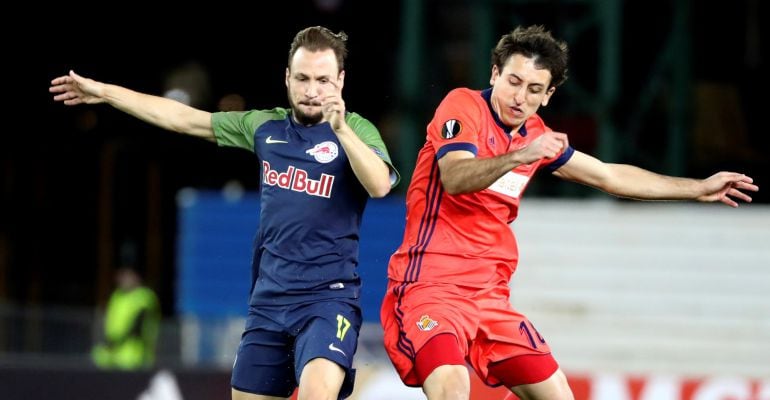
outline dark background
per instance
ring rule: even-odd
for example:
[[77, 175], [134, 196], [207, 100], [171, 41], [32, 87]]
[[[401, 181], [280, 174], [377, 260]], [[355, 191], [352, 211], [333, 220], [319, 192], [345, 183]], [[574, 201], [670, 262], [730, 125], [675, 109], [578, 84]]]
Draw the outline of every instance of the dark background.
[[[198, 9], [188, 5], [157, 10], [155, 6], [112, 2], [109, 9], [80, 9], [69, 5], [45, 10], [28, 10], [12, 16], [20, 28], [3, 27], [6, 71], [4, 93], [7, 125], [0, 149], [0, 304], [89, 306], [105, 301], [111, 271], [120, 261], [134, 260], [160, 294], [165, 314], [173, 313], [177, 190], [186, 187], [218, 189], [235, 180], [248, 190], [258, 189], [258, 163], [250, 152], [217, 147], [204, 141], [160, 130], [104, 105], [67, 107], [52, 101], [47, 89], [51, 79], [73, 69], [84, 76], [154, 94], [163, 94], [168, 76], [182, 68], [197, 65], [208, 79], [207, 92], [195, 106], [211, 111], [217, 110], [219, 99], [228, 94], [241, 94], [248, 109], [286, 106], [284, 78], [289, 43], [297, 31], [309, 25], [321, 25], [350, 34], [345, 93], [347, 109], [363, 114], [379, 127], [402, 174], [408, 179], [413, 161], [400, 155], [405, 139], [393, 121], [410, 112], [423, 128], [443, 95], [456, 85], [483, 88], [483, 83], [455, 70], [459, 61], [439, 51], [468, 33], [462, 11], [474, 7], [471, 1], [427, 1], [425, 72], [419, 82], [422, 104], [401, 104], [396, 89], [400, 80], [398, 65], [403, 3], [342, 0], [328, 11], [315, 1], [288, 1], [237, 7], [212, 3]], [[702, 157], [685, 151], [686, 175], [703, 178], [721, 169], [734, 169], [752, 175], [760, 185], [768, 186], [767, 136], [759, 124], [767, 80], [766, 28], [759, 25], [767, 15], [766, 2], [744, 0], [727, 3], [689, 2], [689, 31], [693, 107], [705, 101], [717, 110], [736, 109], [722, 126], [711, 126], [731, 148]], [[674, 21], [672, 1], [634, 1], [622, 3], [621, 44], [621, 94], [610, 111], [621, 131], [626, 128], [639, 96], [651, 78], [651, 69], [672, 25], [685, 21]], [[663, 173], [659, 148], [667, 104], [665, 90], [660, 91], [649, 114], [634, 127], [633, 145], [640, 151], [624, 153], [618, 161], [632, 163]], [[506, 9], [526, 23], [544, 23], [559, 37], [559, 23], [573, 17], [574, 10], [559, 2], [539, 2], [527, 8], [513, 1]], [[590, 56], [595, 45], [590, 40], [571, 44], [571, 79], [591, 88], [597, 63]], [[569, 98], [557, 91], [553, 104], [541, 112], [554, 128], [570, 133], [570, 119], [559, 118], [560, 111], [569, 109]], [[579, 150], [594, 154], [597, 134], [589, 117], [571, 140]], [[531, 196], [565, 195], [546, 177], [531, 189]], [[711, 85], [725, 89], [701, 102], [696, 90]], [[693, 112], [691, 132], [710, 120]], [[757, 202], [769, 202], [766, 189], [755, 196]], [[495, 31], [495, 39], [514, 26]], [[405, 193], [405, 183], [396, 192]]]

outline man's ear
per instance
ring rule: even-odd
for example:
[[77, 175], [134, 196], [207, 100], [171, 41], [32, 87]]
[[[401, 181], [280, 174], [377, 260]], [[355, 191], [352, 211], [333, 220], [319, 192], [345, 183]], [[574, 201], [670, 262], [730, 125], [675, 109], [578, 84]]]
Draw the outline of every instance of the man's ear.
[[541, 103], [541, 106], [547, 106], [551, 97], [555, 91], [557, 89], [554, 87], [550, 87], [547, 91]]
[[499, 76], [500, 71], [499, 71], [497, 66], [493, 64], [491, 72], [490, 81], [489, 81], [491, 86], [494, 86], [494, 84], [496, 80]]
[[340, 91], [341, 91], [344, 85], [345, 71], [346, 70], [342, 70], [339, 74], [338, 77], [339, 87]]
[[286, 68], [285, 77], [285, 84], [288, 89], [289, 83], [290, 71], [288, 67]]

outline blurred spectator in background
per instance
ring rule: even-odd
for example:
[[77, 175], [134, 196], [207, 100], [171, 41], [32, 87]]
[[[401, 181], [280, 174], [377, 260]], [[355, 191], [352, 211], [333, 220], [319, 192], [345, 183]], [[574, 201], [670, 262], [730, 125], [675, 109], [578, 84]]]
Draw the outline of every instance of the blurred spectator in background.
[[161, 315], [158, 299], [154, 291], [144, 285], [140, 275], [133, 265], [127, 264], [120, 267], [116, 272], [116, 288], [109, 299], [104, 320], [104, 332], [102, 341], [94, 346], [91, 353], [92, 359], [96, 366], [107, 369], [134, 370], [153, 367], [155, 360], [155, 353]]

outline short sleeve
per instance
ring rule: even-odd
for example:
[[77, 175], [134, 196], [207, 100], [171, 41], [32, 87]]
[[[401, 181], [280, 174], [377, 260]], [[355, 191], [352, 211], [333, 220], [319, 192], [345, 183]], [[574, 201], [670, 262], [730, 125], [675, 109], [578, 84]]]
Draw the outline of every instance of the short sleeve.
[[379, 157], [388, 165], [390, 172], [391, 187], [394, 187], [400, 180], [400, 175], [392, 163], [390, 156], [378, 130], [371, 122], [356, 113], [347, 113], [346, 118], [346, 122], [361, 140]]
[[276, 108], [271, 110], [254, 110], [243, 112], [218, 112], [212, 114], [212, 126], [217, 143], [221, 146], [229, 146], [238, 147], [254, 151], [254, 135], [258, 127], [264, 123], [270, 120], [282, 119], [286, 117], [287, 111], [281, 108]]
[[449, 151], [464, 150], [477, 154], [481, 117], [480, 105], [478, 99], [480, 93], [467, 89], [455, 89], [446, 96], [437, 109], [427, 131], [427, 141], [433, 146], [438, 160]]

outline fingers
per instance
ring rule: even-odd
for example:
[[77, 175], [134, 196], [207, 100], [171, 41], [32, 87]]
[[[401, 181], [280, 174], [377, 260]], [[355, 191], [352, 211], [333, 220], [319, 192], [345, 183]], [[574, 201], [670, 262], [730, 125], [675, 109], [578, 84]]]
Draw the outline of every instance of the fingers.
[[340, 94], [334, 93], [332, 94], [325, 94], [321, 99], [322, 104], [324, 104], [330, 102], [342, 102], [344, 103]]
[[[751, 182], [753, 182], [753, 180], [749, 180], [750, 181], [738, 181], [733, 183], [733, 187], [742, 190], [746, 190], [754, 192], [758, 192], [759, 188], [758, 186], [750, 183]], [[749, 179], [752, 179], [750, 178], [746, 177]]]
[[68, 84], [57, 84], [54, 86], [49, 87], [49, 92], [54, 93], [59, 93], [71, 91], [74, 89], [72, 85]]
[[[733, 172], [722, 171], [712, 176], [706, 180], [711, 180], [717, 200], [731, 207], [739, 207], [735, 199], [749, 203], [753, 201], [752, 197], [744, 192], [757, 192], [759, 189], [758, 185], [753, 184], [753, 179], [747, 175]], [[717, 184], [721, 189], [716, 189]]]
[[735, 182], [741, 182], [750, 184], [754, 182], [752, 178], [744, 174], [732, 172], [726, 172], [722, 171], [712, 176], [712, 178], [716, 177], [720, 177], [722, 179], [726, 181]]
[[344, 113], [345, 109], [345, 103], [339, 95], [333, 94], [324, 96], [321, 100], [322, 109], [324, 113], [329, 113], [333, 112]]
[[56, 78], [51, 81], [51, 85], [59, 85], [68, 83], [72, 82], [72, 78], [68, 77], [70, 76], [64, 75], [66, 76], [61, 76]]
[[[74, 85], [68, 84], [58, 84], [60, 85], [53, 86], [49, 88], [49, 92], [56, 94], [53, 98], [54, 101], [65, 101], [65, 104], [70, 104], [72, 99], [80, 98], [79, 93]], [[66, 101], [70, 100], [70, 102]]]
[[569, 144], [567, 135], [563, 133], [557, 132], [548, 132], [546, 139], [543, 144], [544, 146], [544, 156], [547, 158], [553, 158], [564, 150]]
[[556, 140], [560, 142], [561, 144], [561, 149], [558, 151], [560, 152], [564, 150], [569, 146], [569, 142], [568, 137], [566, 134], [562, 133], [554, 132], [556, 136], [555, 135]]
[[321, 105], [324, 111], [339, 111], [340, 109], [344, 109], [344, 104], [340, 101], [333, 100], [329, 100], [325, 98], [325, 99], [322, 100]]
[[52, 98], [56, 101], [60, 101], [69, 100], [79, 97], [76, 94], [68, 91], [64, 93], [57, 95]]
[[738, 203], [734, 201], [728, 197], [726, 196], [724, 196], [719, 200], [723, 203], [731, 207], [736, 208], [738, 207]]
[[729, 189], [726, 195], [729, 196], [734, 197], [748, 203], [752, 202], [752, 197], [738, 190], [734, 189]]
[[752, 197], [741, 190], [758, 191], [758, 186], [747, 182], [753, 182], [751, 178], [741, 175], [737, 181], [733, 181], [730, 186], [726, 191], [719, 199], [719, 201], [731, 207], [737, 208], [740, 205], [733, 199], [737, 199], [750, 204], [753, 200]]

